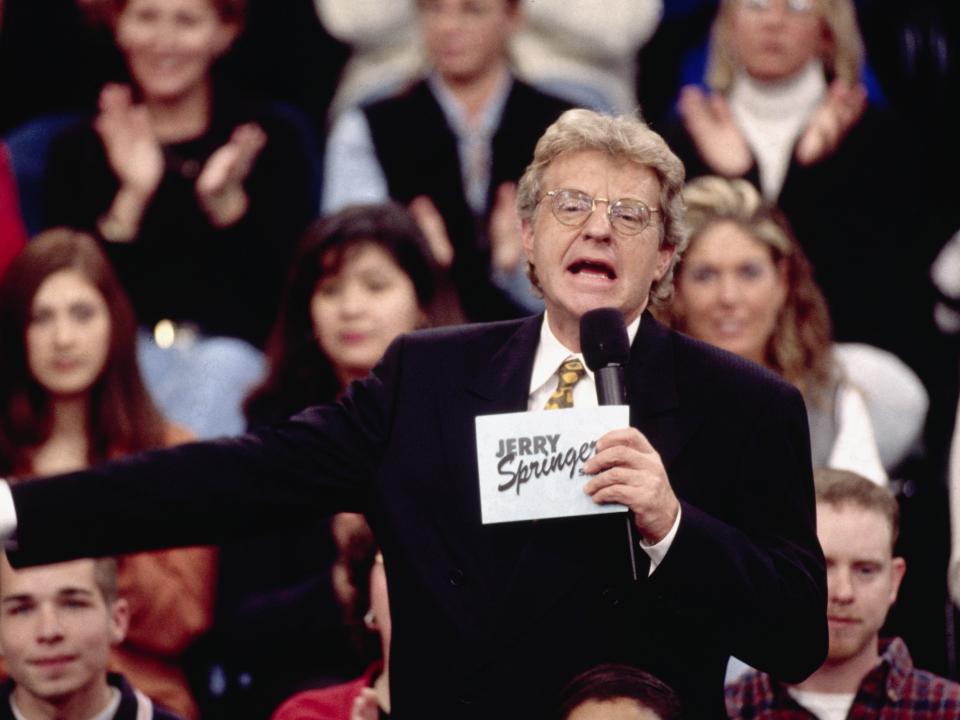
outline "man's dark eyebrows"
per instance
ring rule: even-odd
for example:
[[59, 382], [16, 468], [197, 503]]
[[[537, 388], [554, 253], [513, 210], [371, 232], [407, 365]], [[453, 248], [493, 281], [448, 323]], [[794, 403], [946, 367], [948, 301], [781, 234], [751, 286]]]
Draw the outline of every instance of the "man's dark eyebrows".
[[31, 602], [35, 599], [33, 595], [26, 593], [22, 593], [20, 594], [14, 594], [3, 596], [0, 600], [0, 604], [6, 605], [7, 604], [21, 604], [25, 602]]
[[57, 597], [77, 597], [75, 596], [92, 597], [95, 595], [95, 591], [91, 589], [80, 587], [65, 587], [57, 591]]

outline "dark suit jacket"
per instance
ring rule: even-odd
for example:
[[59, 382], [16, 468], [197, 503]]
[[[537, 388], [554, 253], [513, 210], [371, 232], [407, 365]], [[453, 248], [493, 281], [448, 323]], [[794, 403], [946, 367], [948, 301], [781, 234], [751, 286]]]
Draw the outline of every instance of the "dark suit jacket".
[[671, 549], [652, 576], [631, 581], [623, 515], [481, 526], [473, 419], [478, 415], [525, 410], [540, 318], [422, 332], [398, 339], [369, 380], [354, 385], [339, 405], [313, 408], [275, 429], [234, 439], [189, 445], [58, 478], [14, 486], [22, 563], [181, 544], [202, 544], [240, 535], [269, 523], [291, 522], [335, 509], [364, 509], [384, 551], [394, 619], [391, 668], [396, 718], [533, 718], [546, 716], [561, 686], [576, 673], [602, 661], [631, 662], [653, 671], [680, 691], [691, 718], [724, 717], [722, 686], [725, 662], [730, 653], [787, 681], [799, 681], [821, 664], [826, 648], [824, 561], [816, 537], [806, 416], [798, 391], [759, 367], [669, 331], [646, 314], [634, 343], [626, 374], [632, 421], [659, 451], [682, 505], [682, 520]]

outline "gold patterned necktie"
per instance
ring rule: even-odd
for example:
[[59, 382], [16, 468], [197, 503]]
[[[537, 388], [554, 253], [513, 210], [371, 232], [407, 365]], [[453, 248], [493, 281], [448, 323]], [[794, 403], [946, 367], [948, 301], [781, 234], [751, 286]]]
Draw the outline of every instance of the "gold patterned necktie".
[[544, 407], [545, 410], [565, 409], [573, 407], [573, 389], [577, 382], [586, 375], [586, 371], [581, 361], [571, 355], [561, 364], [558, 372], [559, 376], [557, 387], [548, 399]]

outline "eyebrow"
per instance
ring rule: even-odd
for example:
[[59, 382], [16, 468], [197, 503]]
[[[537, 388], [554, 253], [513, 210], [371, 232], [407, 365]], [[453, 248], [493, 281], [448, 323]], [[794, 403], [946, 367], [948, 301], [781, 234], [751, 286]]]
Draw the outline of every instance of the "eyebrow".
[[[85, 588], [69, 587], [57, 590], [56, 597], [60, 598], [67, 597], [94, 597], [94, 591]], [[5, 595], [0, 601], [1, 604], [14, 603], [19, 603], [34, 600], [35, 596], [28, 593]]]

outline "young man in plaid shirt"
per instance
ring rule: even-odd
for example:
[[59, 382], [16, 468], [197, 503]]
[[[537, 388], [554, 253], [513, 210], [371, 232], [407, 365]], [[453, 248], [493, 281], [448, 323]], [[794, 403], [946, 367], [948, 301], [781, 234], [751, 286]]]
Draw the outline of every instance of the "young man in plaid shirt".
[[899, 513], [895, 497], [887, 490], [851, 472], [825, 469], [815, 472], [818, 534], [827, 562], [829, 645], [827, 661], [806, 681], [790, 686], [753, 670], [726, 687], [727, 707], [730, 718], [748, 720], [776, 719], [781, 720], [833, 720], [877, 718], [892, 720], [903, 718], [960, 718], [960, 685], [915, 668], [902, 638], [881, 639], [878, 634], [895, 599], [906, 568], [904, 559], [892, 555], [899, 528]]

